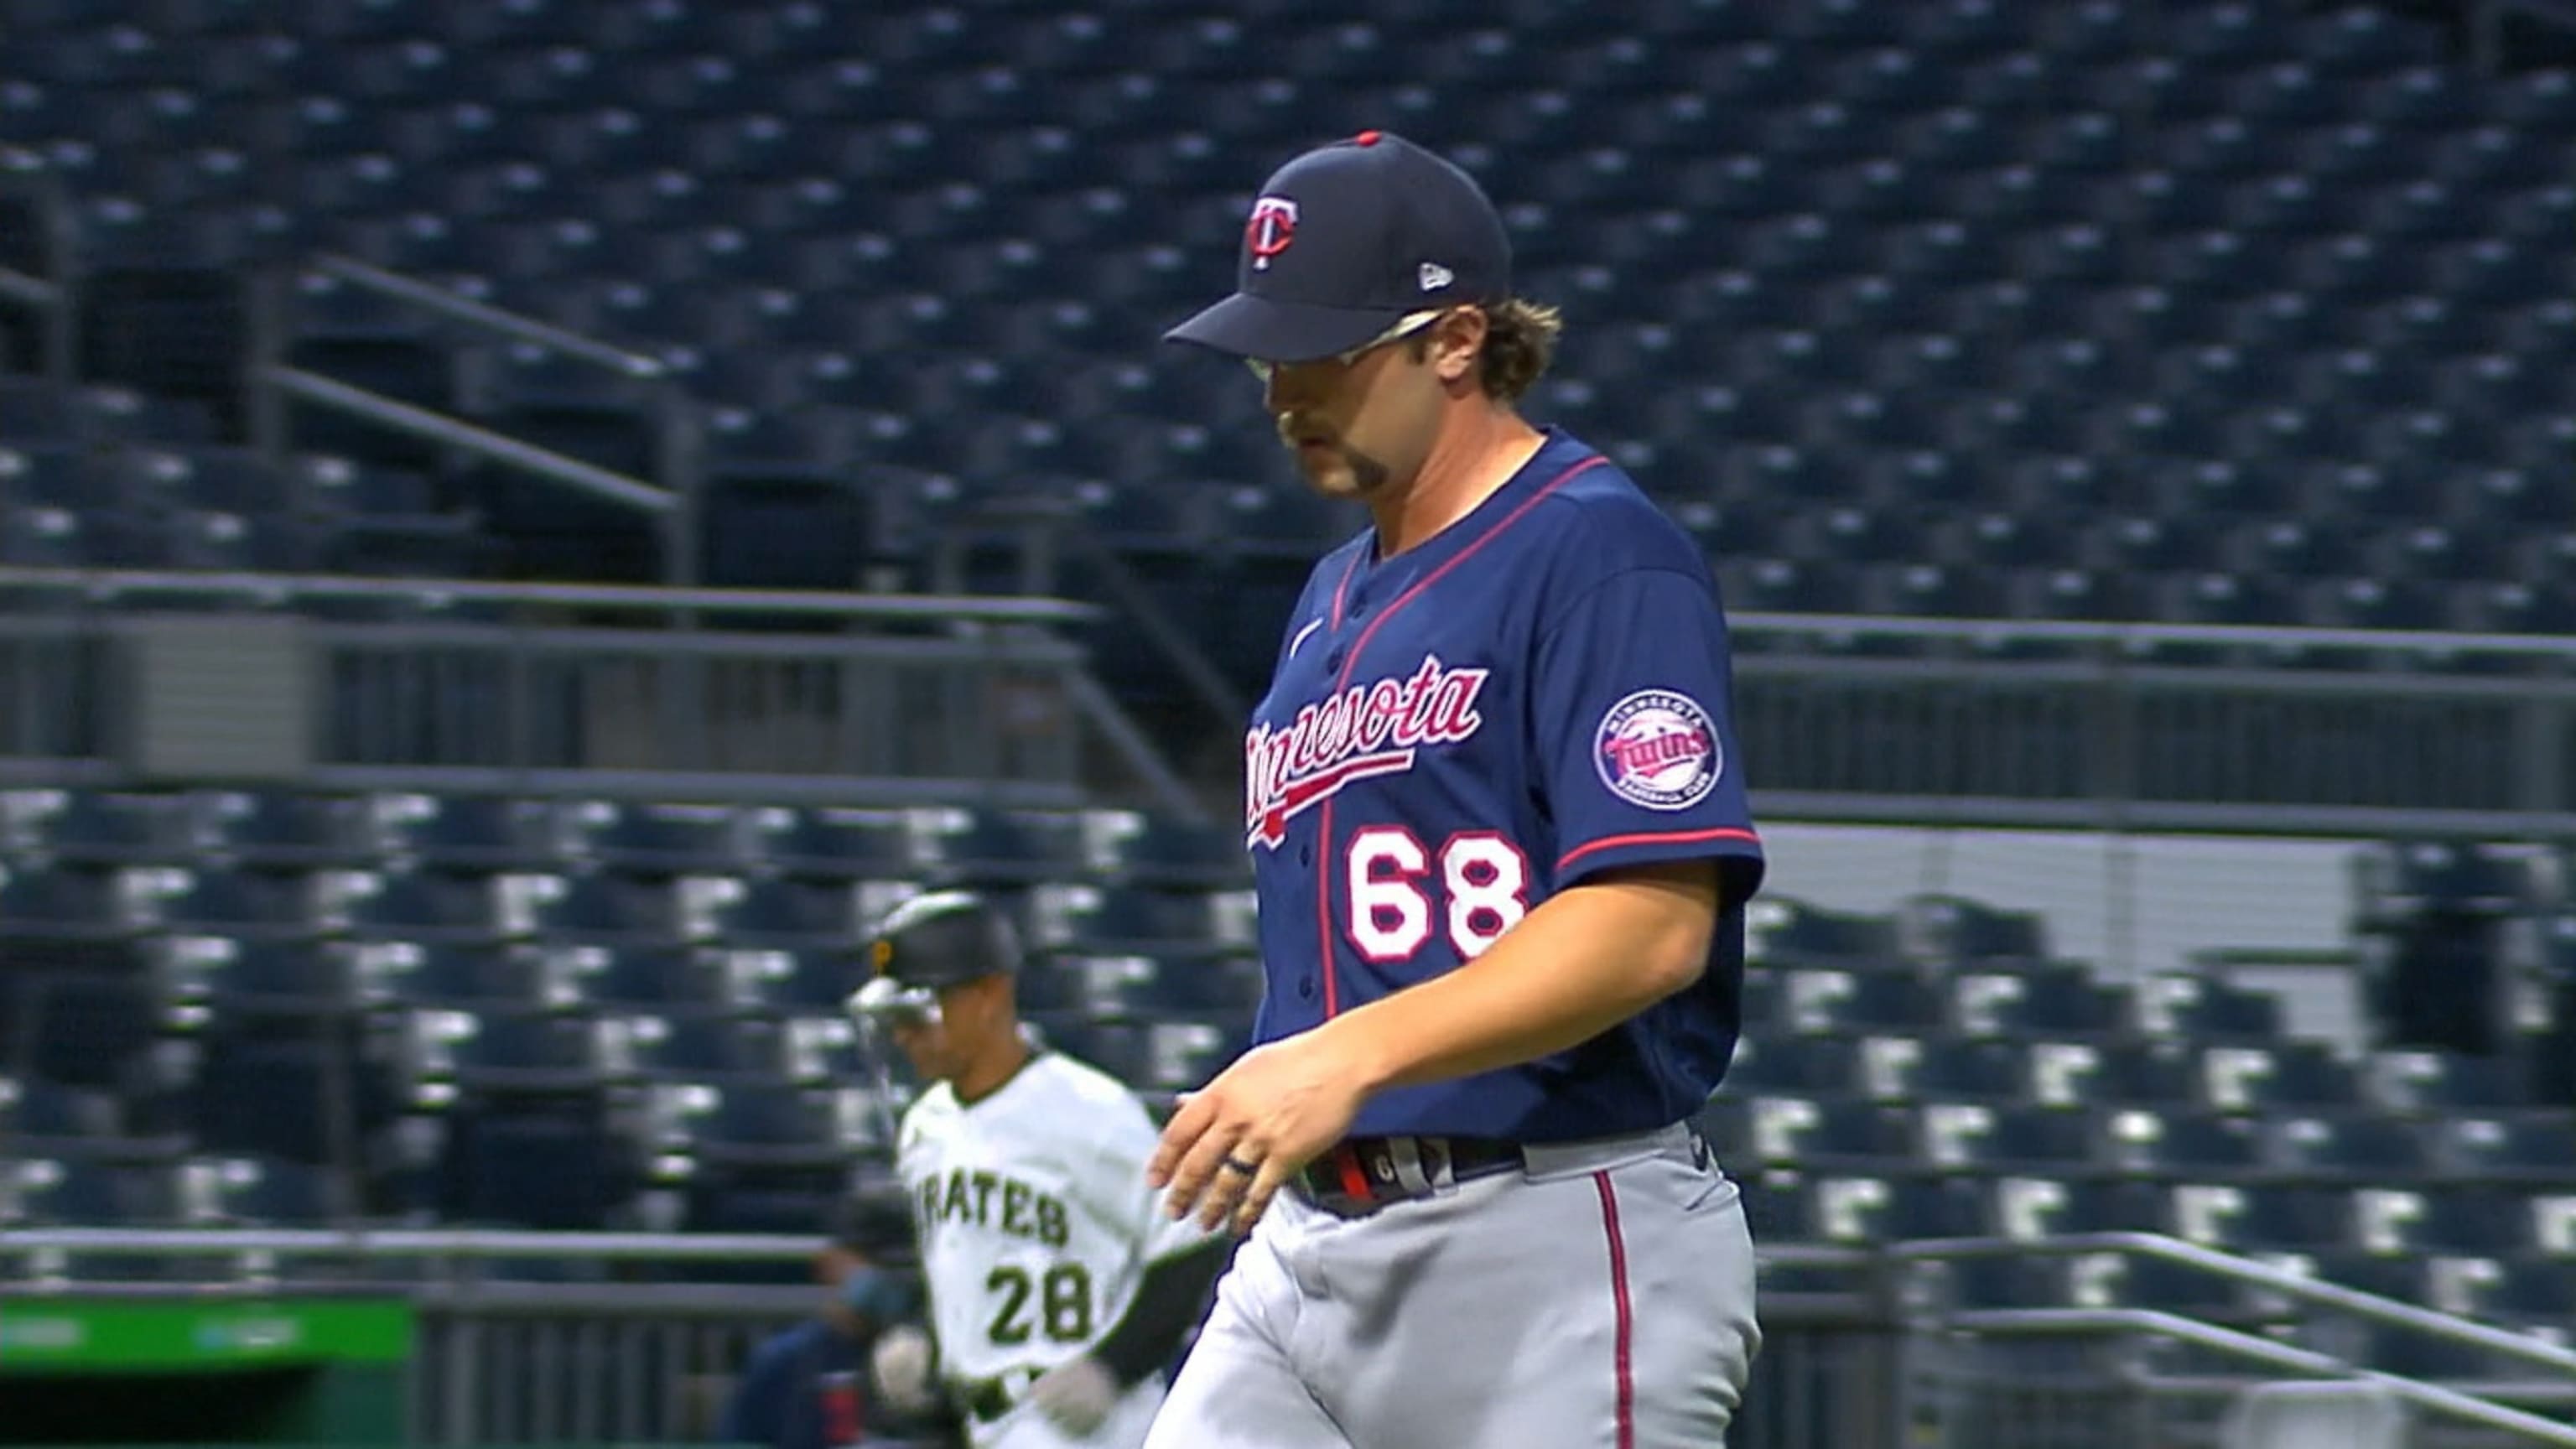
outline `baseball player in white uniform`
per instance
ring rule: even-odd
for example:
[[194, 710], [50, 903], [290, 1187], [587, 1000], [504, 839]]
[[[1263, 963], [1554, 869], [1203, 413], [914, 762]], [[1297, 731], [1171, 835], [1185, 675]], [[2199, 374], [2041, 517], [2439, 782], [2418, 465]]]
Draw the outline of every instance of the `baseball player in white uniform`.
[[897, 1168], [910, 1194], [930, 1304], [930, 1332], [896, 1330], [881, 1338], [872, 1367], [880, 1395], [907, 1410], [944, 1398], [965, 1424], [974, 1449], [1131, 1449], [1142, 1444], [1165, 1393], [1164, 1373], [1226, 1263], [1231, 1241], [1164, 1214], [1145, 1171], [1160, 1134], [1142, 1103], [1112, 1076], [1038, 1044], [1017, 1019], [1013, 984], [1023, 957], [1009, 919], [976, 892], [938, 891], [914, 896], [884, 919], [868, 946], [873, 977], [852, 999], [851, 1010], [875, 1040], [892, 1039], [927, 1086], [900, 1122]]

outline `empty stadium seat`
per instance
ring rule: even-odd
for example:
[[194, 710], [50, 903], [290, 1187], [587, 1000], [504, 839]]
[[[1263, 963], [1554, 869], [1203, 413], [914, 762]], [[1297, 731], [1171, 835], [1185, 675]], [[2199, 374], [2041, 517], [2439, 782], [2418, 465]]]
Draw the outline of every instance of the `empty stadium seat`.
[[1239, 834], [1221, 826], [1198, 826], [1132, 811], [1097, 811], [1085, 813], [1079, 826], [1090, 866], [1096, 871], [1153, 887], [1209, 887], [1239, 884], [1250, 869]]
[[275, 791], [208, 791], [188, 800], [192, 846], [210, 857], [253, 868], [287, 870], [359, 866], [373, 855], [361, 803], [348, 797], [314, 796]]
[[394, 857], [441, 869], [497, 871], [544, 869], [560, 859], [552, 814], [539, 803], [490, 797], [404, 794], [374, 797], [369, 812], [382, 847]]
[[2082, 968], [2052, 967], [2008, 974], [1979, 972], [1957, 975], [1951, 982], [1951, 1022], [1958, 1030], [1973, 1036], [2006, 1035], [2069, 1037], [2110, 1033], [2120, 1027], [2123, 1005], [2119, 993], [2095, 981]]
[[864, 980], [865, 971], [853, 942], [804, 951], [778, 950], [726, 950], [721, 958], [736, 997], [777, 1011], [799, 1013], [828, 1013], [844, 1009], [848, 998]]
[[48, 1158], [27, 1158], [0, 1163], [0, 1222], [23, 1227], [109, 1225], [133, 1227], [176, 1227], [184, 1222], [179, 1183], [173, 1166], [124, 1166], [70, 1162]]
[[188, 1163], [206, 1200], [208, 1225], [294, 1227], [319, 1226], [343, 1219], [351, 1211], [341, 1178], [325, 1169], [255, 1156], [231, 1156]]
[[176, 802], [166, 795], [114, 794], [80, 790], [16, 790], [0, 796], [0, 815], [11, 851], [74, 865], [130, 865], [157, 858], [178, 847]]
[[392, 941], [463, 945], [498, 943], [505, 934], [496, 916], [490, 877], [437, 870], [406, 870], [395, 872], [361, 871], [326, 875], [317, 882], [316, 917], [322, 929], [358, 941]]
[[1891, 974], [1819, 970], [1785, 972], [1780, 979], [1786, 1026], [1795, 1031], [1812, 1032], [1851, 1030], [1903, 1030], [1930, 1027], [1941, 1020], [1941, 1003], [1935, 989], [1914, 977]]
[[682, 910], [689, 936], [734, 948], [802, 952], [853, 948], [860, 937], [857, 898], [848, 886], [789, 879], [712, 878], [688, 883], [689, 900]]
[[104, 870], [67, 867], [0, 867], [0, 939], [29, 945], [111, 940], [127, 934], [127, 927], [117, 914], [114, 877]]
[[668, 883], [658, 878], [601, 873], [569, 876], [555, 875], [504, 876], [494, 882], [494, 910], [499, 928], [505, 935], [568, 944], [645, 947], [670, 939], [677, 929], [677, 906]]
[[715, 1109], [695, 1134], [695, 1155], [717, 1170], [763, 1167], [830, 1168], [844, 1163], [852, 1147], [876, 1131], [863, 1090], [778, 1087], [734, 1087], [721, 1092]]
[[911, 834], [900, 818], [880, 813], [766, 809], [755, 814], [753, 827], [761, 860], [784, 875], [842, 881], [870, 879], [904, 880], [918, 878], [922, 864], [914, 853]]
[[631, 1201], [640, 1184], [632, 1143], [612, 1132], [595, 1105], [571, 1104], [546, 1108], [462, 1113], [449, 1124], [451, 1140], [439, 1186], [438, 1208], [443, 1217], [454, 1222], [558, 1230], [593, 1228], [608, 1222], [612, 1213]]
[[564, 828], [571, 853], [613, 870], [636, 875], [720, 874], [744, 863], [738, 848], [738, 813], [728, 807], [679, 805], [630, 807], [607, 801], [585, 801], [567, 807]]
[[167, 866], [135, 868], [124, 873], [119, 883], [134, 925], [149, 929], [191, 934], [213, 934], [256, 939], [309, 939], [317, 930], [311, 918], [307, 877], [297, 873], [247, 870], [195, 869]]
[[702, 1011], [732, 1010], [750, 1005], [723, 959], [711, 953], [666, 944], [621, 948], [594, 945], [547, 947], [548, 977], [597, 1007], [675, 1008]]
[[2350, 1182], [2355, 1185], [2409, 1181], [2423, 1177], [2433, 1161], [2420, 1134], [2409, 1123], [2376, 1117], [2327, 1117], [2291, 1114], [2266, 1121], [2267, 1158], [2279, 1171], [2292, 1178]]
[[371, 1000], [472, 1011], [486, 1007], [536, 1007], [568, 1003], [571, 994], [546, 956], [535, 951], [488, 942], [447, 944], [402, 940], [359, 944], [347, 950], [347, 959], [361, 991]]
[[204, 1055], [189, 1083], [183, 1117], [200, 1149], [229, 1154], [248, 1154], [308, 1169], [342, 1171], [363, 1158], [395, 1112], [395, 1092], [354, 1031], [328, 1024], [307, 1028], [220, 1031], [202, 1048]]

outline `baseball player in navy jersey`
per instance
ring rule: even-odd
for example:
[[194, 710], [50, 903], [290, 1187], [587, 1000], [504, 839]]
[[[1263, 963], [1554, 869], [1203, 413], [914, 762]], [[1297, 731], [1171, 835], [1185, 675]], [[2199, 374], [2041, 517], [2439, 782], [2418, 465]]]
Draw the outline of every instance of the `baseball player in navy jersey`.
[[1725, 1073], [1738, 1033], [1744, 909], [1763, 871], [1730, 726], [1731, 660], [1721, 604], [1703, 555], [1617, 467], [1573, 436], [1525, 423], [1515, 403], [1546, 365], [1559, 319], [1512, 292], [1508, 238], [1488, 198], [1460, 168], [1392, 134], [1369, 132], [1301, 155], [1269, 178], [1249, 211], [1232, 294], [1168, 335], [1249, 362], [1310, 486], [1365, 505], [1374, 525], [1321, 561], [1298, 602], [1247, 737], [1247, 840], [1255, 864], [1266, 987], [1253, 1049], [1177, 1108], [1149, 1168], [1171, 1214], [1250, 1231], [1148, 1440], [1149, 1449], [1525, 1449], [1529, 1446], [1706, 1446], [1721, 1443], [1758, 1346], [1753, 1251], [1736, 1187], [1687, 1124]]

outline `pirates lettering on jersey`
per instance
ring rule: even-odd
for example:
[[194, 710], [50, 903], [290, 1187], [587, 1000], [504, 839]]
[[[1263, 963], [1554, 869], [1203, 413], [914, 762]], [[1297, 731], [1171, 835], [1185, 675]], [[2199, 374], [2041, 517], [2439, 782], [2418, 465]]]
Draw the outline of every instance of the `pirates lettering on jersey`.
[[1352, 684], [1323, 700], [1307, 702], [1284, 729], [1257, 723], [1246, 736], [1247, 844], [1274, 848], [1284, 839], [1287, 821], [1356, 781], [1411, 770], [1421, 747], [1459, 744], [1473, 737], [1483, 722], [1474, 705], [1490, 674], [1485, 668], [1448, 667], [1435, 655], [1429, 655], [1408, 675], [1390, 675], [1365, 684]]
[[988, 1169], [955, 1167], [944, 1175], [924, 1176], [919, 1185], [920, 1221], [927, 1229], [952, 1223], [999, 1231], [1006, 1236], [1037, 1241], [1049, 1247], [1064, 1247], [1070, 1233], [1065, 1205], [1056, 1197], [1018, 1179]]

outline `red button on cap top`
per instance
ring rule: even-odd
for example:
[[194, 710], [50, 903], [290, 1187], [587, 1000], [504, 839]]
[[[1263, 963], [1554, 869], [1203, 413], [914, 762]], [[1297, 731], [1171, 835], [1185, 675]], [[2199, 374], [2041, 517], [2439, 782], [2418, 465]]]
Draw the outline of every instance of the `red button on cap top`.
[[1372, 129], [1361, 132], [1354, 138], [1355, 144], [1362, 146], [1372, 146], [1378, 143], [1382, 135], [1380, 131]]

